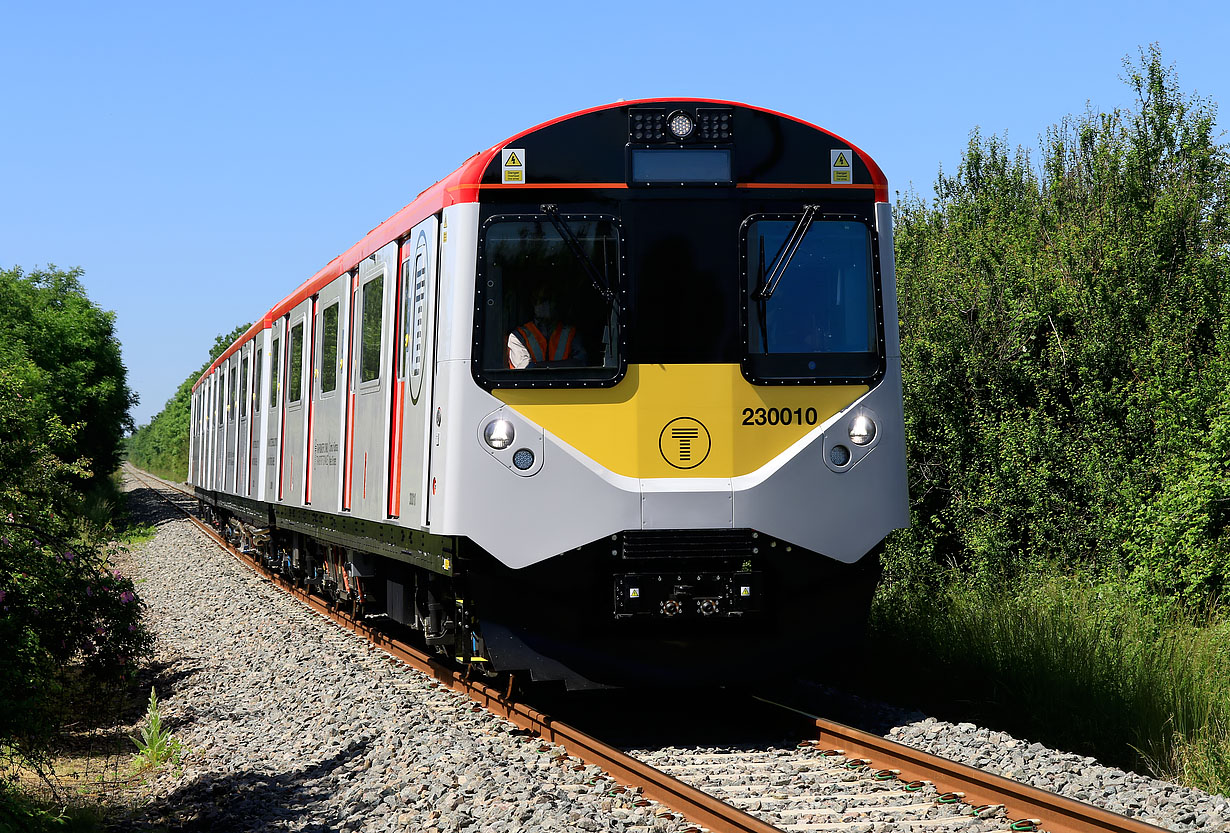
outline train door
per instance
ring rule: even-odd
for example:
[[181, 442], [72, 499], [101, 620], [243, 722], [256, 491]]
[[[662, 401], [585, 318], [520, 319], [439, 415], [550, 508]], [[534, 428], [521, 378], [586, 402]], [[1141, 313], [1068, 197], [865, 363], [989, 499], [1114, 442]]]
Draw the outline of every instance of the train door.
[[429, 461], [431, 430], [431, 411], [433, 379], [438, 219], [433, 216], [416, 226], [402, 246], [400, 262], [398, 332], [396, 368], [397, 380], [394, 393], [390, 484], [388, 513], [390, 517], [398, 517], [406, 525], [422, 528], [427, 526]]
[[252, 381], [250, 394], [251, 408], [251, 426], [248, 451], [249, 463], [246, 495], [259, 497], [261, 479], [260, 474], [262, 466], [262, 446], [263, 416], [266, 409], [262, 408], [262, 388], [261, 384], [264, 373], [263, 362], [266, 354], [265, 339], [266, 330], [261, 330], [251, 343], [251, 367]]
[[396, 280], [398, 243], [389, 244], [361, 263], [351, 296], [352, 309], [349, 418], [347, 423], [346, 478], [343, 488], [343, 506], [358, 515], [375, 520], [385, 519], [384, 487], [387, 480], [391, 397], [392, 339], [388, 338]]
[[281, 448], [280, 499], [284, 504], [304, 505], [307, 441], [307, 423], [309, 396], [307, 373], [309, 365], [309, 341], [311, 337], [311, 312], [313, 300], [309, 298], [294, 308], [288, 316], [287, 325], [284, 388], [285, 415]]
[[238, 366], [239, 362], [237, 353], [226, 360], [226, 389], [227, 393], [225, 414], [226, 434], [226, 449], [223, 490], [232, 493], [237, 491], [236, 485], [238, 460], [238, 415], [239, 403]]
[[265, 385], [264, 455], [264, 487], [262, 499], [271, 502], [280, 500], [279, 484], [280, 480], [281, 440], [285, 419], [284, 403], [282, 397], [282, 379], [285, 349], [285, 317], [273, 322], [268, 332], [268, 356], [266, 360]]
[[251, 343], [243, 345], [235, 357], [238, 362], [237, 413], [237, 451], [235, 493], [241, 495], [248, 494], [251, 446], [250, 379], [249, 373], [251, 350]]
[[316, 333], [313, 355], [313, 398], [310, 454], [312, 463], [311, 502], [314, 508], [328, 512], [337, 512], [340, 508], [342, 432], [346, 404], [345, 353], [343, 349], [348, 321], [350, 275], [344, 274], [322, 289], [317, 297], [314, 329]]
[[217, 367], [214, 373], [214, 396], [215, 400], [213, 442], [213, 478], [212, 489], [219, 491], [224, 490], [224, 481], [226, 446], [226, 430], [225, 417], [226, 413], [225, 380], [225, 362]]

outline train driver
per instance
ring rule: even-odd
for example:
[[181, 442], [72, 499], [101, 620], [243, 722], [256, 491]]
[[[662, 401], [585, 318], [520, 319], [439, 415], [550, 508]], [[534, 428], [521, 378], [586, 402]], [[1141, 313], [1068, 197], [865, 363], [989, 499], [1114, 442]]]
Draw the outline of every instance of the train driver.
[[586, 353], [574, 326], [557, 321], [558, 304], [546, 285], [538, 285], [533, 296], [533, 318], [510, 333], [507, 340], [507, 360], [509, 369], [521, 369], [568, 360], [569, 365], [585, 365]]

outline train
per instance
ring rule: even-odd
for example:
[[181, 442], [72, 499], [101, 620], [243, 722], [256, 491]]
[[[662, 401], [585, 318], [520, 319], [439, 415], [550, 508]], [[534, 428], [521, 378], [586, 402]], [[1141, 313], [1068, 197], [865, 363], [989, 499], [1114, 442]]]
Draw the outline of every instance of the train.
[[442, 655], [479, 671], [579, 687], [736, 681], [766, 664], [816, 670], [856, 649], [876, 586], [884, 539], [909, 520], [891, 207], [885, 175], [866, 152], [835, 134], [782, 112], [730, 101], [682, 98], [623, 101], [576, 112], [533, 127], [474, 155], [277, 302], [213, 361], [192, 389], [189, 481], [206, 515], [264, 563], [365, 618], [382, 617]]

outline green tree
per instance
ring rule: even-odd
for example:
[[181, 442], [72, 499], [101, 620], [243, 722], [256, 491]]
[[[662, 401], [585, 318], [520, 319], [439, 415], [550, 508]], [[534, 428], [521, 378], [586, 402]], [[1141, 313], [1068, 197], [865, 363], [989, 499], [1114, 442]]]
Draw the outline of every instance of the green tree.
[[940, 175], [933, 205], [908, 197], [896, 208], [897, 258], [914, 527], [893, 539], [887, 561], [889, 577], [924, 583], [934, 564], [965, 563], [973, 575], [989, 579], [1044, 558], [1126, 574], [1139, 592], [1205, 602], [1222, 590], [1230, 557], [1226, 510], [1230, 456], [1230, 209], [1230, 153], [1214, 136], [1215, 105], [1183, 94], [1155, 46], [1125, 64], [1135, 108], [1070, 117], [1047, 132], [1036, 169], [1028, 152], [974, 132], [955, 176]]
[[[5, 347], [12, 355], [28, 359], [41, 379], [37, 389], [65, 426], [76, 426], [71, 449], [89, 459], [92, 472], [106, 477], [118, 467], [121, 438], [132, 425], [128, 412], [138, 397], [128, 388], [126, 371], [114, 327], [114, 313], [100, 309], [87, 296], [80, 282], [83, 271], [79, 268], [63, 271], [50, 266], [26, 274], [20, 267], [0, 270], [0, 332], [5, 332]], [[67, 447], [55, 449], [71, 456]]]
[[189, 440], [192, 387], [215, 359], [249, 329], [251, 325], [240, 325], [227, 334], [217, 336], [208, 359], [199, 369], [188, 376], [158, 414], [153, 417], [149, 424], [139, 427], [129, 440], [127, 451], [128, 459], [138, 467], [170, 479], [185, 480], [188, 472]]

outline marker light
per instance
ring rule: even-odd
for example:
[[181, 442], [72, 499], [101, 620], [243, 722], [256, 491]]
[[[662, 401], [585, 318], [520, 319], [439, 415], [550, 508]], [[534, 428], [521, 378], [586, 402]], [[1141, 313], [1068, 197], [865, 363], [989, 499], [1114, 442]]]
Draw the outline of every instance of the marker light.
[[866, 445], [874, 439], [877, 429], [874, 421], [865, 415], [859, 415], [851, 422], [848, 433], [851, 441], [857, 445], [862, 446]]
[[535, 457], [532, 451], [525, 448], [516, 451], [513, 458], [513, 464], [518, 470], [525, 471], [529, 469], [534, 465]]
[[670, 131], [676, 138], [681, 139], [685, 138], [692, 133], [695, 125], [692, 116], [685, 112], [680, 110], [671, 114], [668, 121], [668, 127]]
[[830, 450], [830, 460], [833, 465], [840, 468], [848, 464], [851, 457], [850, 450], [846, 447], [842, 445], [835, 445]]
[[515, 438], [515, 433], [512, 423], [505, 419], [494, 419], [486, 425], [483, 434], [485, 442], [492, 448], [496, 450], [501, 450], [510, 446]]

